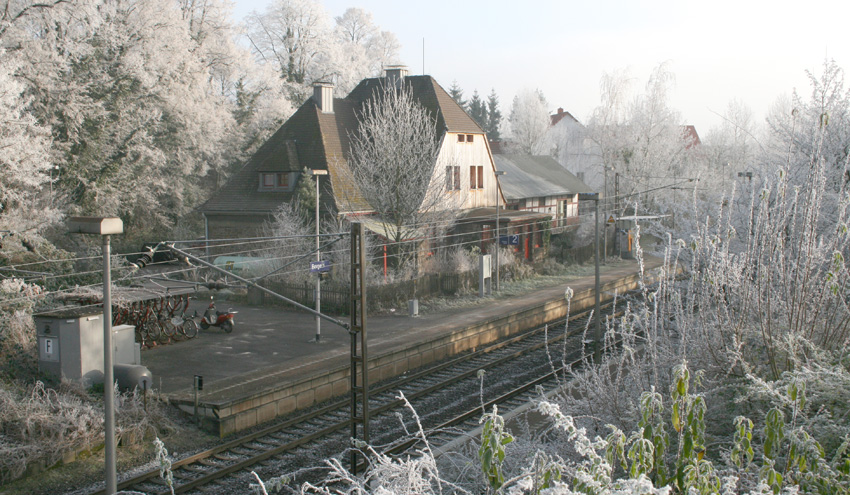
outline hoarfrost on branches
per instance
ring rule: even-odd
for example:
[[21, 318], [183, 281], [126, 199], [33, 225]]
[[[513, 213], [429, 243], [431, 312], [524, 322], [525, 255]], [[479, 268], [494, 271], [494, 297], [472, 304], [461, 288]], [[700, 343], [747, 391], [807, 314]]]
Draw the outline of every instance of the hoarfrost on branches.
[[351, 137], [351, 150], [346, 167], [341, 167], [346, 181], [357, 186], [351, 190], [341, 189], [338, 199], [353, 212], [363, 207], [357, 205], [364, 200], [376, 214], [383, 230], [381, 234], [400, 249], [402, 241], [417, 237], [431, 228], [446, 229], [444, 220], [452, 215], [452, 208], [458, 198], [444, 194], [443, 162], [438, 164], [441, 142], [434, 117], [414, 99], [411, 90], [403, 85], [387, 84], [377, 90], [373, 98], [366, 101], [359, 115], [359, 127]]
[[253, 13], [247, 18], [248, 38], [254, 51], [263, 62], [276, 68], [281, 78], [286, 82], [289, 100], [299, 103], [309, 96], [311, 84], [318, 81], [333, 82], [342, 94], [350, 91], [361, 79], [378, 75], [383, 67], [397, 62], [400, 45], [394, 34], [381, 30], [373, 22], [371, 14], [360, 8], [350, 8], [341, 16], [335, 18], [336, 28], [332, 25], [330, 17], [324, 7], [317, 0], [277, 0], [263, 13]]
[[523, 154], [542, 154], [537, 145], [549, 127], [550, 121], [548, 105], [542, 93], [538, 90], [523, 89], [514, 97], [509, 118], [511, 140]]
[[56, 219], [57, 213], [52, 205], [52, 198], [43, 192], [44, 187], [52, 184], [53, 163], [50, 158], [50, 143], [49, 128], [39, 124], [34, 116], [26, 111], [31, 99], [25, 95], [25, 86], [11, 75], [20, 70], [21, 62], [0, 47], [0, 222], [5, 229], [22, 231]]

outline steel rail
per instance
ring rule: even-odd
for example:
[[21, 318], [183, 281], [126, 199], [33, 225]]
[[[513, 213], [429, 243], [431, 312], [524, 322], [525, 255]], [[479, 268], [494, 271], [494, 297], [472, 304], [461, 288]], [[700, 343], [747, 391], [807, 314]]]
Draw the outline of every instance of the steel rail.
[[[203, 463], [205, 459], [216, 458], [236, 449], [251, 451], [258, 449], [246, 445], [252, 443], [275, 444], [279, 442], [263, 442], [262, 438], [267, 438], [294, 426], [299, 425], [343, 409], [349, 404], [346, 398], [257, 431], [172, 463], [172, 471], [175, 475], [175, 481], [181, 481], [174, 488], [174, 493], [184, 493], [313, 441], [333, 434], [350, 426], [351, 419], [339, 421], [255, 455], [250, 455], [246, 458], [190, 479], [181, 475], [181, 469], [192, 470], [190, 466]], [[481, 347], [473, 351], [416, 372], [400, 379], [392, 380], [371, 390], [373, 397], [418, 380], [422, 380], [435, 373], [460, 366], [464, 363], [541, 335], [546, 327], [556, 328], [568, 320], [561, 319]], [[500, 357], [479, 367], [460, 373], [407, 395], [409, 399], [419, 398], [469, 378], [480, 370], [493, 367], [577, 334], [579, 329], [563, 333]], [[162, 490], [154, 493], [168, 494], [172, 491], [160, 479], [159, 469], [154, 469], [119, 483], [118, 490], [125, 490], [147, 482], [161, 486]], [[396, 399], [371, 409], [374, 413], [380, 414], [401, 406], [403, 401]], [[569, 317], [569, 321], [587, 318], [593, 310], [588, 310]], [[93, 495], [102, 495], [104, 490], [93, 492]], [[472, 410], [480, 412], [480, 406]], [[603, 307], [611, 307], [610, 303]]]
[[[576, 366], [594, 357], [594, 352], [583, 354], [565, 365], [551, 371], [508, 392], [486, 402], [430, 429], [436, 431], [452, 428], [465, 423], [476, 417], [481, 415], [482, 411], [509, 401], [537, 387], [542, 384], [556, 379], [559, 374], [572, 370]], [[417, 437], [406, 440], [386, 449], [382, 453], [388, 455], [398, 455], [407, 451], [423, 441]], [[603, 352], [611, 349], [623, 342], [621, 338], [602, 348]]]

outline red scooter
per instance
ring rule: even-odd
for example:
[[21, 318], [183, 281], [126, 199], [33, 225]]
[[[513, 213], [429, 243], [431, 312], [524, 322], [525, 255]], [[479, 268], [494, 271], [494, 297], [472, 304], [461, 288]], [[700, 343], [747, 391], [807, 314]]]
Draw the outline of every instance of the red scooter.
[[237, 312], [231, 310], [224, 312], [218, 312], [213, 301], [212, 300], [200, 322], [200, 327], [205, 330], [212, 326], [220, 327], [227, 333], [232, 332], [234, 325], [234, 317]]

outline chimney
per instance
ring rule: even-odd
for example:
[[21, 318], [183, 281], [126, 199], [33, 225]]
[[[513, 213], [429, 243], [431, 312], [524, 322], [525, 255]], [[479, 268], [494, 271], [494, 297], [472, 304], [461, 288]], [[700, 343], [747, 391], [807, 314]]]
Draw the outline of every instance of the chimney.
[[408, 70], [407, 66], [401, 65], [393, 65], [385, 67], [385, 76], [388, 83], [394, 84], [403, 80], [408, 74]]
[[313, 83], [313, 98], [322, 113], [333, 113], [333, 91], [334, 85], [329, 82], [322, 82], [321, 81]]

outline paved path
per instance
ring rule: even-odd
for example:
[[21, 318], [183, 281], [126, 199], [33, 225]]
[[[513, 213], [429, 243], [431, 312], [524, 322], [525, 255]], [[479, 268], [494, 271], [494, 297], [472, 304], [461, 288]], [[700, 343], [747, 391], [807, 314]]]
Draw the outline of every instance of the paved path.
[[[188, 395], [195, 375], [204, 376], [205, 397], [216, 390], [246, 393], [245, 387], [262, 387], [264, 382], [321, 373], [348, 363], [350, 340], [347, 330], [322, 320], [320, 344], [315, 343], [315, 318], [308, 313], [270, 306], [258, 307], [217, 301], [218, 310], [231, 308], [238, 311], [235, 329], [230, 335], [215, 327], [200, 331], [198, 337], [189, 341], [142, 351], [142, 362], [153, 374], [155, 388], [166, 394]], [[488, 297], [477, 305], [430, 312], [420, 305], [421, 315], [416, 317], [400, 314], [368, 317], [369, 356], [374, 357], [388, 351], [432, 339], [479, 321], [487, 320], [547, 301], [561, 299], [568, 286], [577, 292], [594, 286], [595, 276], [566, 277], [556, 285], [508, 297]], [[601, 283], [635, 274], [639, 269], [636, 260], [601, 266]], [[662, 260], [651, 258], [645, 261], [646, 271], [659, 267]], [[194, 300], [190, 312], [196, 308], [201, 315], [208, 303]]]

